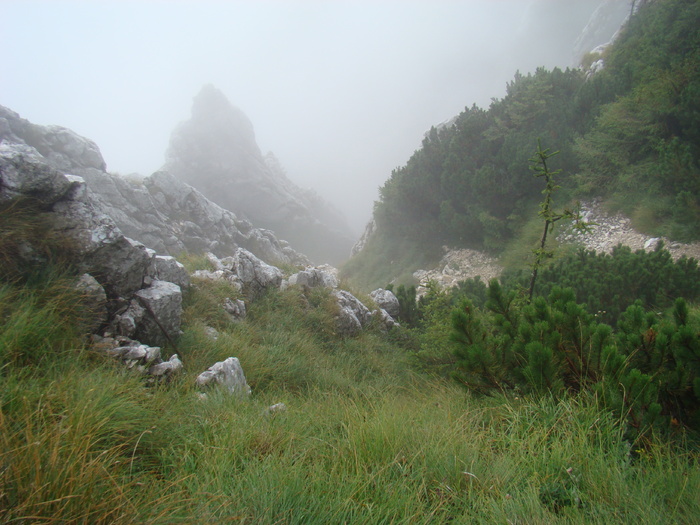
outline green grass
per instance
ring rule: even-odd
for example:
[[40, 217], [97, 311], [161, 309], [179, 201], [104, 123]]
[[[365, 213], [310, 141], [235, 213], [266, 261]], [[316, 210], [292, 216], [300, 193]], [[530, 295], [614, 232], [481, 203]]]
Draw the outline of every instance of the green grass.
[[[185, 327], [177, 348], [186, 371], [169, 383], [150, 385], [134, 372], [85, 347], [77, 322], [82, 316], [60, 278], [35, 287], [5, 285], [0, 296], [0, 340], [16, 346], [28, 332], [41, 350], [28, 361], [5, 359], [0, 370], [0, 523], [370, 523], [692, 523], [700, 516], [698, 453], [682, 440], [631, 444], [623, 441], [624, 427], [589, 398], [549, 399], [475, 398], [453, 383], [426, 375], [409, 366], [408, 351], [396, 342], [412, 336], [390, 337], [372, 329], [355, 338], [341, 338], [334, 331], [332, 301], [324, 290], [304, 296], [297, 288], [272, 292], [248, 306], [248, 318], [235, 324], [220, 315], [217, 304], [237, 292], [225, 284], [200, 282], [185, 296]], [[246, 401], [214, 391], [204, 400], [195, 395], [194, 377], [212, 363], [232, 355], [239, 358], [254, 392]], [[287, 411], [269, 415], [266, 407], [285, 402]], [[215, 325], [220, 335], [216, 342], [207, 336], [205, 327]], [[50, 308], [65, 314], [50, 318]]]

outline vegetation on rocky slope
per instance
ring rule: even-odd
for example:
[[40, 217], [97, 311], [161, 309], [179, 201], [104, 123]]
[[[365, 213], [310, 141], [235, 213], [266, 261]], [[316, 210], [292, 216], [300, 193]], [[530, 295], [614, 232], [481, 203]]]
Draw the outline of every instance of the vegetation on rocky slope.
[[[68, 269], [55, 268], [24, 281], [4, 279], [0, 296], [0, 467], [0, 520], [4, 522], [151, 523], [239, 521], [245, 523], [389, 523], [505, 522], [522, 523], [688, 523], [699, 515], [700, 472], [696, 450], [681, 427], [674, 427], [675, 437], [650, 433], [642, 440], [629, 436], [627, 419], [600, 405], [591, 393], [566, 396], [500, 393], [482, 398], [416, 364], [416, 352], [430, 332], [368, 330], [356, 337], [342, 338], [335, 333], [333, 302], [323, 288], [304, 293], [298, 287], [271, 291], [249, 306], [247, 319], [236, 324], [221, 313], [221, 297], [237, 297], [237, 290], [225, 282], [198, 281], [185, 298], [184, 333], [177, 343], [186, 371], [168, 382], [154, 383], [86, 345], [81, 323], [86, 313], [79, 298], [65, 286], [73, 277]], [[198, 372], [231, 355], [239, 356], [254, 394], [246, 399], [215, 391], [202, 400], [193, 383]], [[203, 258], [189, 257], [190, 266], [206, 264]], [[273, 412], [270, 405], [284, 402], [286, 411]], [[207, 327], [217, 328], [218, 338], [212, 338]]]
[[[246, 523], [442, 523], [453, 522], [572, 523], [689, 523], [700, 513], [696, 495], [700, 489], [697, 447], [681, 423], [666, 433], [631, 434], [629, 417], [604, 405], [590, 390], [568, 395], [552, 392], [498, 391], [485, 398], [436, 373], [429, 347], [449, 338], [448, 295], [441, 292], [424, 310], [433, 321], [420, 329], [398, 328], [387, 333], [371, 328], [352, 338], [336, 334], [334, 302], [328, 290], [273, 289], [249, 305], [247, 319], [234, 323], [220, 308], [222, 297], [238, 297], [238, 290], [227, 282], [197, 281], [184, 299], [183, 334], [176, 344], [186, 371], [169, 381], [155, 382], [87, 345], [83, 320], [90, 317], [86, 304], [69, 284], [75, 276], [60, 262], [3, 279], [0, 300], [0, 522], [156, 523], [240, 521]], [[225, 391], [210, 391], [205, 399], [199, 396], [193, 380], [201, 370], [233, 354], [241, 360], [253, 392], [249, 399], [230, 395]], [[204, 257], [184, 257], [192, 269], [210, 264]], [[287, 410], [273, 412], [271, 405], [283, 402]], [[396, 290], [405, 301], [411, 294]]]
[[[162, 351], [181, 355], [185, 372], [162, 381], [128, 368], [90, 345], [91, 303], [73, 287], [77, 272], [61, 257], [67, 248], [26, 202], [0, 210], [0, 521], [10, 523], [177, 523], [238, 521], [244, 523], [694, 523], [699, 517], [700, 321], [697, 261], [671, 258], [661, 247], [647, 254], [620, 247], [607, 256], [586, 251], [563, 253], [539, 272], [532, 299], [526, 291], [530, 276], [512, 272], [488, 285], [475, 278], [448, 292], [433, 286], [418, 304], [413, 288], [396, 285], [402, 326], [386, 332], [377, 324], [352, 337], [339, 335], [335, 321], [338, 305], [328, 289], [272, 288], [247, 305], [247, 318], [236, 322], [220, 308], [224, 298], [238, 299], [240, 291], [228, 281], [196, 280], [184, 297], [183, 334]], [[697, 236], [697, 60], [697, 2], [661, 0], [647, 4], [606, 57], [608, 68], [587, 82], [579, 71], [539, 71], [515, 78], [505, 98], [486, 111], [474, 107], [461, 115], [453, 128], [431, 131], [420, 151], [386, 183], [376, 210], [379, 232], [350, 269], [372, 266], [365, 284], [429, 260], [443, 242], [498, 250], [522, 234], [522, 220], [542, 231], [535, 219], [540, 191], [527, 168], [537, 137], [555, 142], [569, 195], [597, 191], [621, 205], [654, 197], [653, 215], [665, 233], [680, 238]], [[239, 358], [253, 392], [249, 398], [214, 390], [201, 397], [194, 380], [201, 371], [231, 355]], [[181, 258], [193, 271], [212, 262], [191, 254]]]
[[379, 285], [413, 271], [440, 252], [440, 246], [477, 248], [500, 254], [512, 242], [525, 242], [528, 232], [524, 227], [535, 213], [542, 188], [527, 167], [539, 139], [543, 147], [561, 151], [550, 167], [561, 170], [562, 200], [598, 197], [632, 217], [636, 226], [646, 232], [682, 241], [697, 240], [700, 232], [700, 122], [699, 118], [700, 42], [696, 28], [700, 6], [692, 0], [661, 0], [645, 4], [625, 27], [616, 41], [604, 52], [605, 68], [588, 78], [583, 70], [538, 69], [534, 74], [516, 74], [503, 99], [493, 101], [488, 109], [469, 107], [448, 127], [430, 129], [421, 146], [403, 167], [396, 169], [381, 189], [374, 215], [377, 225], [375, 239], [346, 268], [346, 275], [361, 284]]

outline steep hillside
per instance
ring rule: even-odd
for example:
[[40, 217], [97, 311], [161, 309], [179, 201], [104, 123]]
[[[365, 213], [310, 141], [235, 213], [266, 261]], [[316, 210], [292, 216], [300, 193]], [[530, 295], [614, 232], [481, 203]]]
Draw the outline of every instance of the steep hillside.
[[531, 175], [531, 160], [540, 138], [543, 147], [561, 152], [551, 160], [551, 168], [563, 170], [556, 178], [561, 188], [555, 197], [563, 208], [574, 200], [597, 197], [613, 210], [623, 210], [644, 233], [685, 241], [697, 239], [700, 234], [700, 156], [698, 131], [700, 127], [700, 36], [696, 29], [700, 4], [686, 0], [662, 0], [644, 3], [608, 48], [585, 59], [595, 70], [538, 70], [533, 74], [516, 74], [503, 99], [495, 100], [488, 109], [468, 108], [447, 126], [432, 129], [406, 165], [395, 170], [381, 189], [374, 215], [376, 226], [373, 237], [365, 241], [366, 248], [346, 265], [346, 274], [378, 285], [441, 258], [441, 247], [482, 249], [496, 255], [525, 234], [524, 228], [537, 213], [543, 185]]

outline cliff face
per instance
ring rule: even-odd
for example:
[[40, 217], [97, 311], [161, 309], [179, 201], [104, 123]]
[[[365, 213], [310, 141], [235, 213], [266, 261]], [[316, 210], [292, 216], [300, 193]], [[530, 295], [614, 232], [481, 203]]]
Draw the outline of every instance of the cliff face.
[[633, 8], [630, 2], [624, 2], [617, 0], [603, 0], [593, 13], [588, 22], [575, 42], [573, 52], [573, 64], [578, 65], [585, 54], [593, 51], [602, 46], [608, 45], [615, 37], [628, 18], [632, 9], [638, 9], [641, 4], [646, 3], [641, 0], [636, 1]]
[[353, 241], [353, 237], [341, 214], [312, 192], [304, 191], [289, 180], [273, 155], [263, 156], [256, 142], [252, 124], [243, 112], [231, 104], [221, 92], [212, 86], [205, 86], [195, 98], [190, 119], [180, 124], [172, 133], [164, 167], [166, 171], [196, 188], [209, 199], [260, 226], [271, 229], [315, 261], [337, 263], [348, 257]]
[[0, 152], [39, 166], [46, 166], [65, 174], [78, 175], [85, 180], [90, 204], [114, 221], [123, 234], [144, 244], [159, 253], [177, 255], [184, 251], [199, 252], [210, 251], [221, 257], [230, 256], [241, 246], [264, 260], [276, 263], [307, 264], [308, 260], [269, 230], [256, 228], [248, 221], [206, 199], [201, 193], [166, 172], [158, 172], [142, 180], [129, 180], [107, 173], [105, 164], [97, 144], [60, 126], [41, 126], [30, 123], [11, 110], [0, 106]]

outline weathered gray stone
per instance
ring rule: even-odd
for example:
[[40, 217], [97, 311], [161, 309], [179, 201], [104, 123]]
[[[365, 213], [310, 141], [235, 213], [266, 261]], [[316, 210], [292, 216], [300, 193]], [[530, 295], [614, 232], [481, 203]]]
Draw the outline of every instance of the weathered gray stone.
[[209, 262], [213, 265], [215, 270], [217, 271], [221, 271], [225, 269], [224, 265], [223, 265], [221, 260], [214, 254], [210, 252], [206, 252], [205, 256]]
[[212, 340], [214, 341], [218, 340], [220, 334], [219, 333], [215, 328], [208, 326], [204, 329], [206, 335]]
[[182, 370], [183, 369], [183, 365], [177, 354], [173, 354], [168, 361], [157, 363], [151, 366], [148, 370], [148, 374], [155, 377], [169, 377]]
[[305, 289], [319, 287], [338, 288], [337, 270], [327, 265], [320, 267], [309, 267], [304, 270], [290, 276], [287, 282], [291, 285], [297, 285]]
[[242, 283], [245, 290], [253, 296], [257, 295], [268, 288], [279, 288], [282, 280], [282, 273], [279, 269], [264, 262], [247, 250], [239, 248], [233, 256], [222, 260], [222, 265], [236, 274]]
[[232, 300], [229, 297], [224, 300], [223, 308], [230, 317], [233, 322], [239, 322], [245, 319], [246, 315], [246, 307], [244, 302], [240, 299]]
[[644, 244], [644, 250], [647, 251], [652, 251], [656, 250], [659, 245], [663, 242], [661, 238], [655, 237], [653, 238], [649, 238]]
[[83, 295], [83, 304], [86, 309], [89, 316], [85, 326], [87, 333], [93, 333], [104, 324], [108, 323], [107, 297], [104, 289], [95, 278], [86, 273], [79, 277], [75, 284], [76, 289]]
[[115, 315], [111, 323], [113, 327], [112, 332], [119, 336], [130, 338], [135, 335], [137, 329], [146, 313], [145, 308], [135, 300], [131, 300], [126, 310]]
[[23, 119], [16, 113], [0, 105], [0, 116], [7, 122], [3, 127], [2, 137], [5, 142], [21, 142], [28, 147], [33, 149], [53, 167], [64, 172], [73, 172], [77, 169], [88, 168], [105, 169], [105, 164], [99, 149], [93, 141], [80, 136], [68, 129], [58, 126], [42, 126], [33, 124]]
[[390, 290], [382, 289], [378, 289], [371, 292], [370, 296], [373, 300], [380, 308], [385, 310], [391, 317], [397, 317], [400, 311], [400, 307], [398, 299]]
[[379, 327], [383, 332], [387, 332], [396, 326], [400, 326], [390, 314], [385, 310], [380, 308], [376, 310], [372, 311], [372, 317], [376, 320]]
[[355, 256], [363, 250], [367, 244], [370, 238], [375, 234], [377, 230], [377, 226], [376, 222], [373, 217], [367, 224], [363, 233], [359, 240], [354, 244], [351, 250], [351, 256]]
[[[109, 298], [128, 295], [141, 287], [148, 263], [148, 257], [143, 246], [124, 237], [113, 221], [94, 206], [90, 199], [83, 178], [62, 174], [51, 167], [39, 155], [27, 158], [21, 153], [29, 146], [21, 144], [11, 144], [2, 142], [0, 150], [0, 202], [11, 202], [29, 199], [40, 204], [40, 211], [52, 225], [56, 234], [66, 239], [65, 253], [68, 259], [103, 285]], [[30, 254], [35, 253], [29, 244], [25, 250]]]
[[268, 407], [265, 412], [268, 415], [273, 415], [282, 413], [287, 411], [287, 406], [283, 403], [277, 403]]
[[162, 281], [153, 281], [150, 287], [140, 290], [134, 294], [134, 299], [145, 311], [134, 334], [137, 339], [148, 344], [161, 345], [167, 342], [171, 343], [179, 337], [182, 308], [182, 295], [180, 287], [173, 283]]
[[336, 316], [336, 329], [339, 335], [344, 336], [355, 336], [365, 328], [371, 320], [371, 314], [368, 308], [349, 292], [342, 290], [335, 290], [332, 292], [335, 297], [338, 305], [338, 312]]
[[124, 361], [134, 361], [140, 364], [149, 364], [160, 360], [160, 347], [153, 347], [142, 344], [128, 347], [122, 347], [126, 349], [120, 356]]
[[176, 284], [182, 289], [187, 289], [190, 285], [190, 277], [184, 266], [171, 256], [155, 255], [153, 259], [153, 278], [157, 280], [166, 281]]
[[30, 198], [45, 205], [53, 204], [64, 197], [74, 183], [63, 174], [51, 167], [40, 157], [38, 153], [25, 146], [1, 142], [0, 147], [0, 203], [10, 202], [19, 198]]
[[232, 394], [246, 396], [250, 394], [251, 390], [247, 382], [242, 368], [237, 357], [229, 357], [225, 361], [216, 363], [206, 371], [201, 373], [196, 379], [196, 384], [201, 388], [217, 385], [224, 387]]
[[236, 274], [229, 270], [218, 270], [214, 271], [206, 270], [197, 270], [191, 274], [191, 278], [195, 280], [212, 281], [225, 281], [234, 287], [237, 291], [241, 292], [243, 289], [243, 285]]

